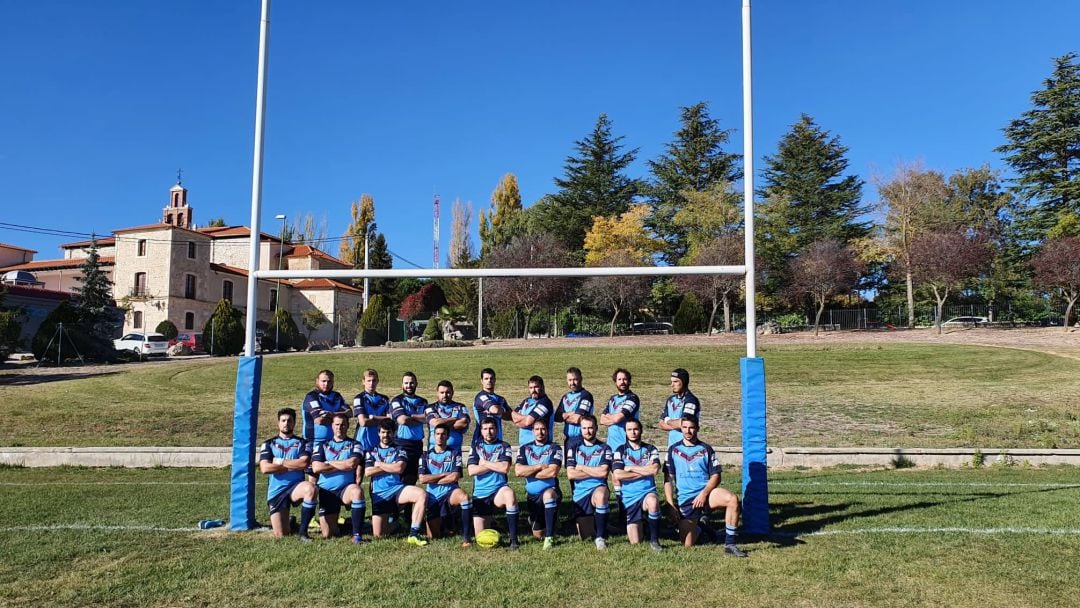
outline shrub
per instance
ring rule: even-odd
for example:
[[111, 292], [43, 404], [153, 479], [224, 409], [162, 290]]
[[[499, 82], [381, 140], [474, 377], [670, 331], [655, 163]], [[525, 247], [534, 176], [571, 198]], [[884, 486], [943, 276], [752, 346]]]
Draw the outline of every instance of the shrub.
[[210, 354], [215, 355], [232, 355], [240, 353], [243, 349], [245, 337], [244, 333], [243, 316], [227, 299], [221, 299], [203, 328], [204, 344]]
[[439, 319], [438, 317], [432, 317], [428, 323], [423, 334], [424, 341], [429, 341], [442, 340], [443, 336]]
[[678, 334], [692, 334], [701, 331], [706, 322], [704, 310], [697, 297], [693, 294], [687, 294], [683, 299], [674, 317], [673, 328], [674, 332]]
[[370, 299], [367, 307], [361, 316], [358, 322], [358, 334], [362, 334], [364, 329], [380, 329], [384, 327], [385, 323], [383, 322], [384, 314], [384, 305], [382, 295], [376, 294]]
[[21, 332], [20, 313], [17, 311], [0, 311], [0, 361], [4, 360], [12, 353], [21, 347], [21, 342], [20, 338]]
[[179, 333], [177, 328], [174, 323], [166, 319], [159, 323], [155, 328], [155, 332], [161, 334], [169, 340], [175, 339]]
[[285, 309], [279, 308], [274, 311], [271, 322], [264, 333], [261, 343], [264, 350], [283, 351], [292, 348], [299, 350], [306, 348], [306, 342], [289, 313]]
[[[59, 352], [63, 362], [70, 359], [87, 358], [109, 359], [102, 350], [78, 323], [78, 313], [70, 300], [63, 300], [42, 322], [32, 340], [31, 349], [36, 358], [40, 361], [55, 362]], [[62, 324], [63, 326], [62, 342], [57, 328]], [[111, 350], [113, 344], [109, 343], [107, 347]]]

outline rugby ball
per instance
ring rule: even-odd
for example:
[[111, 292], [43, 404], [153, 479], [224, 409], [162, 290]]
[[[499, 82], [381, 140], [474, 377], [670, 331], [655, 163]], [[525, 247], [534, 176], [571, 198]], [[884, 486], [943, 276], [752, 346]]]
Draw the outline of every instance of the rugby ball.
[[498, 531], [494, 529], [489, 528], [483, 530], [476, 535], [476, 542], [479, 547], [487, 549], [493, 548], [499, 545], [501, 541], [500, 535]]

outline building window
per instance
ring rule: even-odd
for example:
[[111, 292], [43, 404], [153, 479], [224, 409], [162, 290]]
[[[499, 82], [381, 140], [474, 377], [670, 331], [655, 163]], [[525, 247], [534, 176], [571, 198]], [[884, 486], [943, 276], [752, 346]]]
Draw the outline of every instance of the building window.
[[147, 244], [147, 239], [139, 239], [137, 243], [137, 255], [141, 257], [146, 256]]
[[276, 310], [277, 307], [278, 291], [277, 289], [271, 289], [270, 292], [269, 310]]
[[140, 311], [134, 311], [132, 320], [134, 329], [141, 329], [143, 326], [143, 313]]
[[229, 280], [224, 280], [222, 284], [222, 298], [230, 302], [230, 304], [233, 300], [233, 282]]
[[144, 272], [135, 273], [134, 282], [131, 296], [143, 296], [147, 295], [147, 274]]
[[196, 243], [190, 240], [187, 244], [187, 257], [190, 259], [196, 259]]
[[184, 319], [184, 330], [193, 330], [195, 321], [194, 320], [194, 312], [186, 312]]
[[185, 298], [190, 299], [196, 299], [196, 276], [188, 273], [185, 277]]

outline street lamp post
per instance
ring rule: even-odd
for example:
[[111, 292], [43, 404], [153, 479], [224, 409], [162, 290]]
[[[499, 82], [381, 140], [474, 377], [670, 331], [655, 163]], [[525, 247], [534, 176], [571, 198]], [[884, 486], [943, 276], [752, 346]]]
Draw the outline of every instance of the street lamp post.
[[[280, 307], [281, 294], [280, 289], [281, 281], [279, 278], [277, 281], [274, 316], [275, 334], [275, 349], [280, 351], [279, 341], [280, 329], [280, 325], [278, 321], [278, 311]], [[282, 224], [279, 236], [279, 245], [278, 270], [281, 270], [284, 238], [285, 224], [287, 216], [284, 214], [277, 214], [274, 219], [281, 220]]]

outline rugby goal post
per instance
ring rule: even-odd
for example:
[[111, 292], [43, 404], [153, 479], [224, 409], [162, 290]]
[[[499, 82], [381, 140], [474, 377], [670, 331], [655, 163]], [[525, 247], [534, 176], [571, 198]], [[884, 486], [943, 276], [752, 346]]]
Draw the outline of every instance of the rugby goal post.
[[[746, 355], [740, 361], [742, 440], [742, 488], [743, 532], [762, 536], [770, 532], [768, 505], [765, 380], [764, 361], [756, 353], [755, 275], [754, 266], [753, 168], [750, 61], [750, 0], [742, 0], [744, 124], [744, 264], [719, 266], [512, 268], [450, 269], [312, 270], [305, 271], [259, 270], [266, 76], [268, 52], [270, 0], [262, 0], [251, 204], [251, 228], [247, 303], [257, 302], [257, 285], [259, 280], [318, 278], [336, 279], [566, 277], [620, 276], [737, 275], [745, 278]], [[246, 313], [246, 334], [245, 351], [238, 363], [235, 391], [230, 496], [230, 529], [235, 532], [255, 528], [255, 496], [257, 428], [263, 359], [255, 354], [255, 331], [257, 307], [248, 305]]]

